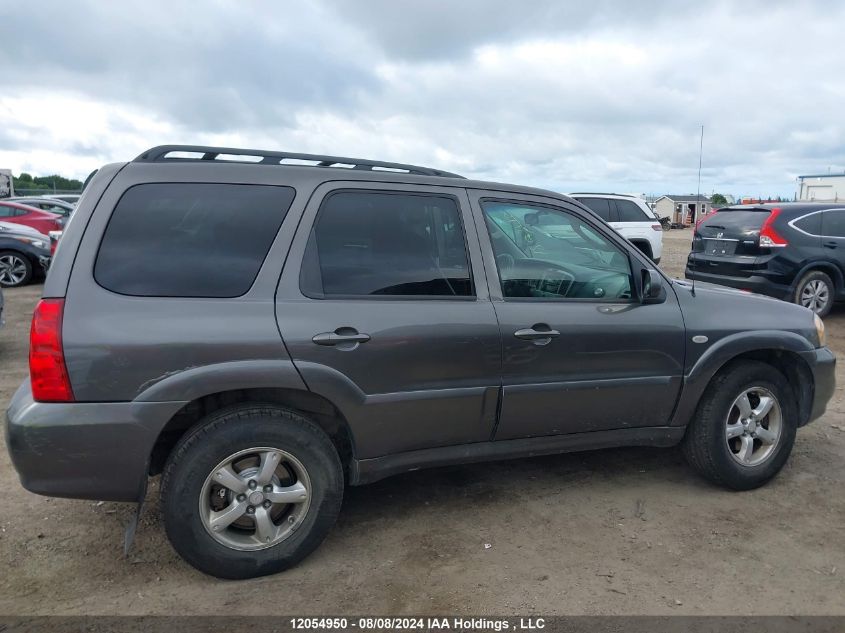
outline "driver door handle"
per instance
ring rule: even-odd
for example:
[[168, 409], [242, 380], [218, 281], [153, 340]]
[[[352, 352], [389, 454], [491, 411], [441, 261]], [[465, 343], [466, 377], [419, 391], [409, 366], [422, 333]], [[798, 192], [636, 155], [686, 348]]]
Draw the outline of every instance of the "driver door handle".
[[559, 331], [549, 328], [549, 326], [545, 324], [536, 324], [530, 328], [521, 329], [514, 332], [515, 337], [523, 340], [538, 341], [546, 340], [546, 342], [550, 341], [551, 339], [560, 335]]
[[351, 330], [351, 328], [338, 328], [338, 330], [331, 332], [326, 332], [317, 334], [312, 337], [312, 342], [318, 345], [327, 346], [332, 346], [348, 344], [355, 344], [366, 343], [371, 339], [370, 335], [363, 333], [358, 333], [356, 330], [348, 331], [343, 330]]

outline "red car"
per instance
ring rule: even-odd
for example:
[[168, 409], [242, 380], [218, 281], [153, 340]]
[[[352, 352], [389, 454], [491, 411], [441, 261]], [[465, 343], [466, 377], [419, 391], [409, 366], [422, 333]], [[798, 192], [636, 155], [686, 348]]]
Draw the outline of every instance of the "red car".
[[46, 235], [51, 231], [61, 231], [60, 216], [56, 214], [15, 202], [8, 202], [0, 201], [0, 221], [21, 224], [35, 229], [41, 233]]

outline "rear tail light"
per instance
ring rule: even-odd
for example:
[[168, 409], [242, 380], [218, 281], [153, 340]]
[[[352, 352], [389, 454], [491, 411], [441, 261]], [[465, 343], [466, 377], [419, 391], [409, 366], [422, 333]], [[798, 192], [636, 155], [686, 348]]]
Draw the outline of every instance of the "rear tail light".
[[61, 336], [64, 299], [42, 299], [36, 306], [31, 324], [29, 361], [31, 386], [34, 399], [40, 402], [73, 402], [74, 398], [66, 367]]
[[50, 239], [50, 246], [51, 256], [54, 255], [60, 239], [64, 231], [50, 231], [48, 235], [49, 235]]
[[759, 242], [759, 246], [768, 248], [777, 247], [784, 247], [788, 245], [788, 241], [784, 238], [774, 229], [773, 225], [774, 221], [781, 212], [781, 208], [774, 208], [761, 226]]

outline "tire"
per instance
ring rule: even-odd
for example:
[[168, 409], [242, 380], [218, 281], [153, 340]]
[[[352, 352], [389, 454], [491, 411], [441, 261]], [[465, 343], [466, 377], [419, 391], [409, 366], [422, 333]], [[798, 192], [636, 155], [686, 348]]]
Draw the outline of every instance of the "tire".
[[825, 317], [830, 311], [834, 301], [835, 285], [829, 275], [819, 270], [814, 270], [806, 273], [797, 284], [793, 296], [793, 302], [813, 310], [820, 317]]
[[[749, 490], [765, 484], [780, 471], [790, 454], [796, 434], [798, 411], [795, 396], [785, 377], [771, 365], [757, 361], [738, 361], [727, 366], [711, 381], [702, 398], [681, 444], [682, 450], [689, 464], [701, 475], [712, 482], [736, 490]], [[754, 421], [747, 427], [741, 423], [742, 413], [737, 402], [742, 393], [757, 389], [748, 396], [751, 407], [759, 411], [765, 397], [773, 397], [775, 401], [767, 415], [757, 420], [763, 424], [754, 431], [755, 436], [745, 433], [745, 429], [754, 427]], [[743, 447], [750, 441], [753, 452], [743, 454]], [[772, 439], [772, 435], [778, 438], [769, 445], [760, 438]], [[744, 435], [734, 435], [742, 431]]]
[[18, 287], [26, 285], [32, 280], [34, 270], [32, 263], [26, 255], [16, 251], [6, 250], [0, 252], [0, 286], [5, 287]]
[[[163, 471], [161, 501], [166, 533], [175, 550], [192, 566], [209, 575], [229, 579], [243, 579], [278, 573], [298, 563], [320, 544], [336, 521], [342, 503], [344, 479], [342, 465], [332, 442], [318, 426], [297, 413], [274, 405], [250, 404], [222, 410], [207, 417], [185, 435], [171, 453]], [[272, 455], [276, 457], [268, 471], [273, 477], [265, 485], [243, 488], [244, 482], [262, 480], [262, 464], [270, 464]], [[223, 463], [229, 464], [236, 477], [225, 481], [231, 489], [211, 476], [224, 477], [231, 471], [223, 472]], [[275, 495], [288, 501], [276, 503], [260, 498]], [[266, 530], [259, 534], [259, 516]], [[299, 494], [303, 489], [308, 493], [305, 497]], [[224, 523], [236, 515], [234, 522]]]

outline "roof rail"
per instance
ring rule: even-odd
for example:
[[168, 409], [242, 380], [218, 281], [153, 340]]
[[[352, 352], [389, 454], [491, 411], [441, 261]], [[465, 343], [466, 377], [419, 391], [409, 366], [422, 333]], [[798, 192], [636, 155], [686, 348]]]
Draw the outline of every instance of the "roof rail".
[[[410, 174], [458, 178], [465, 178], [453, 173], [437, 169], [407, 164], [334, 156], [247, 149], [185, 145], [162, 145], [150, 149], [135, 158], [133, 162], [168, 162], [203, 161], [234, 162], [248, 164], [279, 165], [302, 165], [318, 167], [335, 167], [360, 170], [397, 172]], [[177, 157], [170, 154], [179, 154]]]
[[611, 195], [623, 197], [628, 197], [635, 198], [639, 196], [632, 194], [619, 193], [603, 192], [571, 192], [567, 194], [571, 196], [578, 195], [585, 195], [598, 196]]

